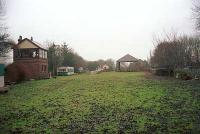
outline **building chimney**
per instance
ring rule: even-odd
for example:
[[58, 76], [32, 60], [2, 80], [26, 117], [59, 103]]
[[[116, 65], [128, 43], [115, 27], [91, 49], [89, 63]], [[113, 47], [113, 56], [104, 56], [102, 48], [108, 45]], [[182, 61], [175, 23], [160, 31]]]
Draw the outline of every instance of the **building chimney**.
[[31, 35], [31, 41], [33, 41], [33, 37]]
[[18, 44], [21, 40], [22, 42], [22, 36], [20, 34], [18, 41]]

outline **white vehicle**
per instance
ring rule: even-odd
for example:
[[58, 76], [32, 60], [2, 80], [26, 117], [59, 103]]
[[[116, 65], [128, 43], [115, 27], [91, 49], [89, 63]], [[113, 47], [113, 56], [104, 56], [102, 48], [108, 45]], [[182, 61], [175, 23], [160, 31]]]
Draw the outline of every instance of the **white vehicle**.
[[64, 67], [58, 67], [57, 70], [57, 75], [60, 76], [67, 76], [75, 74], [74, 73], [74, 67], [66, 67], [62, 66]]

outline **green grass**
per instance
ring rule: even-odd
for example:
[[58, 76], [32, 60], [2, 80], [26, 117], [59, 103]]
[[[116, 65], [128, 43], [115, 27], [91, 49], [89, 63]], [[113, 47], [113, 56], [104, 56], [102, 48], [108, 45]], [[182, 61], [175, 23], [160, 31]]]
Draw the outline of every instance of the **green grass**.
[[6, 133], [63, 133], [61, 132], [70, 133], [138, 133], [200, 133], [200, 82], [190, 81], [183, 81], [170, 79], [168, 80], [163, 80], [149, 79], [145, 78], [143, 73], [118, 73], [113, 72], [109, 73], [104, 73], [93, 75], [89, 75], [85, 74], [66, 77], [59, 77], [55, 79], [31, 81], [12, 86], [10, 91], [6, 94], [0, 95], [0, 133]]

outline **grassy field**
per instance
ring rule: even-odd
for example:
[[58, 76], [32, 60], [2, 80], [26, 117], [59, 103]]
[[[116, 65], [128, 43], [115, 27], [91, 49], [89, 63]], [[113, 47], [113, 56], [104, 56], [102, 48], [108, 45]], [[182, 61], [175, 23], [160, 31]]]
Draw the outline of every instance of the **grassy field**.
[[88, 75], [86, 74], [67, 77], [59, 77], [55, 79], [31, 81], [12, 86], [10, 91], [6, 94], [0, 95], [0, 133], [35, 133], [59, 133], [63, 132], [68, 133], [147, 133], [200, 133], [200, 82], [194, 81], [183, 81], [171, 79], [166, 79], [160, 80], [145, 77], [144, 73], [118, 73], [112, 72], [110, 73], [104, 73], [93, 75]]

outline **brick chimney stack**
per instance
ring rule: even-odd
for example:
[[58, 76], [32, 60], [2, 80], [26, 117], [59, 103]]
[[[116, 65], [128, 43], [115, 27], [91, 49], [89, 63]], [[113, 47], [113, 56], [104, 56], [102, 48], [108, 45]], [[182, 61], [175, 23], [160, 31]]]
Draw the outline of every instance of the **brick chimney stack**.
[[31, 41], [33, 41], [33, 37], [31, 35]]
[[18, 41], [18, 44], [21, 40], [22, 42], [22, 36], [20, 34]]

